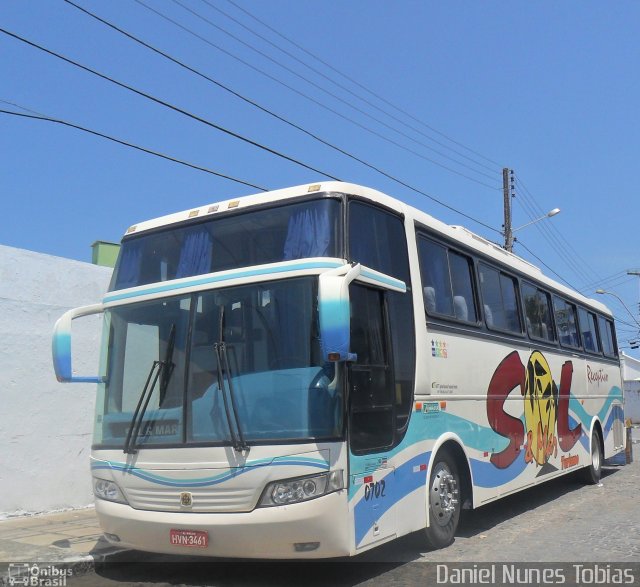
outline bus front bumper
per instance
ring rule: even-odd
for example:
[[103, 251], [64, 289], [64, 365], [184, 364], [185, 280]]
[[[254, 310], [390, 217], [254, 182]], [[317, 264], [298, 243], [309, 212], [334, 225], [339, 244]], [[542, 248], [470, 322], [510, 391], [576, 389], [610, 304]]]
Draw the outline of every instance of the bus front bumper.
[[[347, 492], [343, 490], [319, 498], [292, 505], [262, 508], [244, 513], [198, 513], [164, 512], [133, 509], [128, 505], [96, 499], [95, 509], [101, 526], [108, 540], [115, 545], [145, 551], [178, 555], [241, 558], [286, 559], [327, 558], [350, 555], [352, 539], [348, 521]], [[170, 541], [170, 530], [205, 531], [208, 536], [208, 546], [204, 548], [172, 545]]]

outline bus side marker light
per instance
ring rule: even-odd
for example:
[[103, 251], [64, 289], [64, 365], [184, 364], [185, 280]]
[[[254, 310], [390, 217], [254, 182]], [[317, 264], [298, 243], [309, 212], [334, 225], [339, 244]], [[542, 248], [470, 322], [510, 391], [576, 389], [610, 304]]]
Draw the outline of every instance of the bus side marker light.
[[199, 213], [199, 210], [193, 210], [189, 212], [188, 218], [190, 218], [197, 217]]
[[214, 205], [209, 207], [207, 213], [213, 213], [218, 211], [219, 207], [218, 205]]
[[441, 401], [440, 404], [440, 408], [442, 409], [446, 409], [447, 403], [446, 401]]
[[294, 548], [295, 552], [307, 552], [316, 550], [320, 547], [320, 542], [309, 542], [305, 543], [294, 543]]
[[321, 184], [313, 184], [315, 185], [310, 185], [308, 188], [308, 193], [319, 191], [321, 187]]
[[419, 411], [418, 412], [422, 411], [423, 406], [422, 402], [416, 402], [415, 405], [415, 411]]
[[239, 201], [237, 200], [235, 201], [229, 202], [228, 207], [228, 209], [237, 208], [239, 204]]
[[367, 476], [365, 477], [364, 478], [364, 482], [365, 484], [372, 483], [373, 481], [373, 476]]

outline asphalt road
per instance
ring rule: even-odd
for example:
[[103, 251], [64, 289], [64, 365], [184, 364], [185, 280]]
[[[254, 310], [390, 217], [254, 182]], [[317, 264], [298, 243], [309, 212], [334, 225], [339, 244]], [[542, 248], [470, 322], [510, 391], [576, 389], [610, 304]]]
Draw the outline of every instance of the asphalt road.
[[[451, 580], [453, 572], [442, 568], [445, 562], [455, 569], [455, 563], [460, 563], [472, 573], [486, 563], [498, 563], [498, 575], [504, 563], [519, 562], [529, 568], [544, 560], [557, 583], [571, 584], [572, 572], [559, 563], [600, 563], [598, 570], [610, 585], [620, 565], [633, 563], [633, 585], [640, 583], [640, 461], [629, 465], [605, 467], [601, 484], [597, 486], [586, 486], [574, 476], [557, 479], [470, 512], [465, 512], [454, 543], [446, 549], [434, 551], [428, 549], [419, 533], [402, 538], [353, 559], [327, 562], [262, 563], [194, 558], [189, 559], [141, 553], [129, 554], [97, 568], [95, 572], [72, 580], [69, 584], [93, 586], [139, 585], [143, 586], [208, 585], [221, 587], [301, 585], [307, 586], [400, 585], [429, 585], [435, 583], [437, 565], [440, 565], [441, 579], [447, 571]], [[540, 576], [529, 574], [527, 583], [540, 583]], [[588, 569], [585, 583], [597, 582]], [[556, 580], [564, 573], [565, 581]], [[483, 575], [474, 575], [479, 581]]]

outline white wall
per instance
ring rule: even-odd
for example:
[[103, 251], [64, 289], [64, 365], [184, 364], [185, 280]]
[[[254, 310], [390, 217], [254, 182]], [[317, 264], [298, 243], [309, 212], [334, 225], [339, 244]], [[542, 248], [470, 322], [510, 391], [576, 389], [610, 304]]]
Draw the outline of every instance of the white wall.
[[624, 384], [625, 400], [625, 419], [631, 419], [633, 423], [640, 423], [640, 360], [626, 355], [622, 353], [622, 368]]
[[[93, 502], [90, 479], [89, 460], [96, 385], [92, 384], [61, 384], [56, 381], [51, 360], [51, 336], [54, 323], [63, 312], [73, 307], [100, 302], [107, 288], [112, 269], [0, 245], [0, 517], [17, 513], [47, 511], [64, 508], [85, 507]], [[97, 362], [100, 338], [100, 319], [94, 318], [93, 322], [73, 331], [80, 335], [74, 348], [74, 371], [81, 375], [97, 375]]]

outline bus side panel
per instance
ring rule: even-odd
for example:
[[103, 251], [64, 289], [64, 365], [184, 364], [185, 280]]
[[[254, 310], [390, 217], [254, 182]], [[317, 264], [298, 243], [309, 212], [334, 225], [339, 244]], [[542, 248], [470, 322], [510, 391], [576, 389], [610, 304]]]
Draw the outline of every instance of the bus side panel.
[[[594, 420], [599, 422], [603, 432], [604, 454], [605, 458], [610, 458], [624, 450], [626, 440], [625, 436], [622, 382], [620, 370], [617, 365], [603, 363], [586, 359], [586, 376], [587, 398], [583, 406], [587, 413], [593, 415]], [[580, 407], [576, 405], [576, 411], [579, 411]]]
[[425, 527], [426, 523], [426, 477], [432, 443], [428, 441], [425, 423], [421, 413], [414, 412], [411, 417], [406, 435], [398, 446], [390, 450], [363, 455], [350, 454], [349, 459], [350, 476], [349, 493], [349, 509], [354, 531], [354, 552], [360, 552], [391, 539]]
[[[615, 365], [555, 351], [516, 347], [509, 343], [441, 332], [431, 332], [430, 383], [431, 397], [424, 396], [430, 419], [428, 438], [435, 439], [450, 430], [461, 439], [470, 463], [475, 506], [577, 469], [590, 464], [590, 436], [595, 420], [600, 421], [603, 429], [606, 455], [612, 454], [621, 443], [622, 416], [619, 371]], [[602, 370], [599, 389], [593, 372]]]

